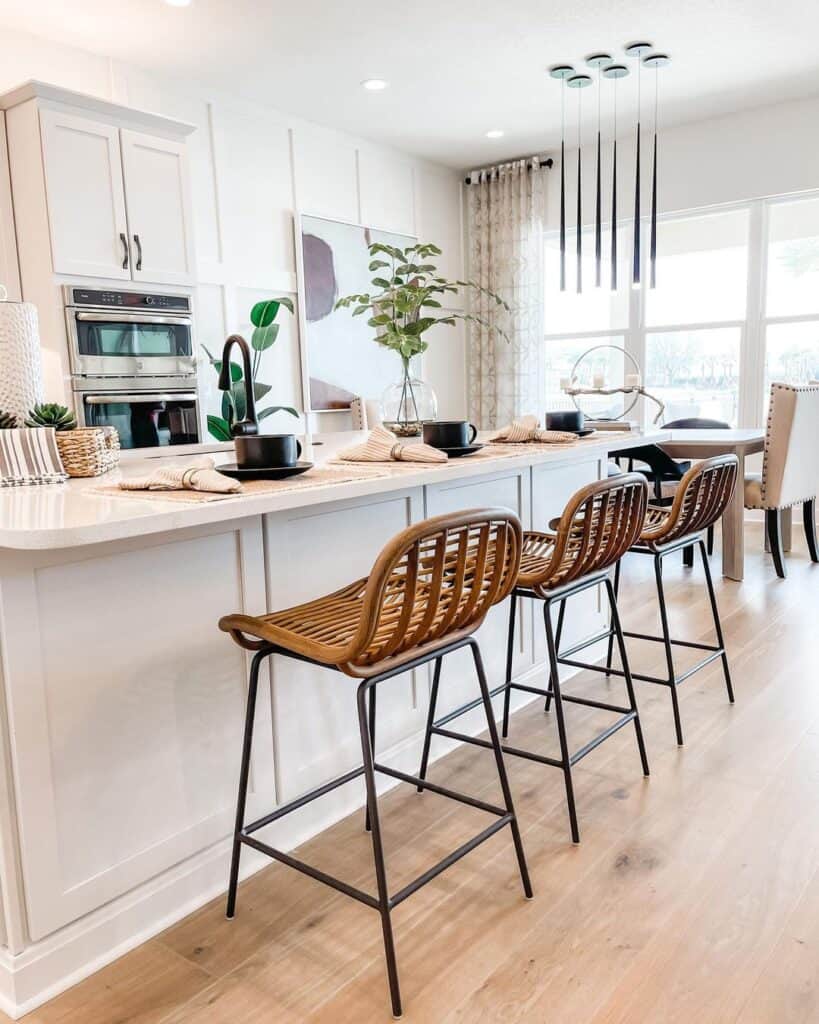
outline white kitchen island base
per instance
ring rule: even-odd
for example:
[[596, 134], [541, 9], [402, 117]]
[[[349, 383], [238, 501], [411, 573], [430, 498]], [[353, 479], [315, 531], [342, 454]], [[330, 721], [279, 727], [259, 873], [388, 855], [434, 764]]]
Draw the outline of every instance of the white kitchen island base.
[[[246, 657], [216, 626], [219, 616], [234, 611], [257, 614], [306, 601], [365, 574], [390, 536], [429, 515], [482, 506], [506, 506], [519, 514], [525, 528], [543, 528], [578, 488], [605, 475], [608, 449], [647, 443], [642, 435], [612, 435], [553, 451], [523, 446], [513, 456], [454, 461], [444, 466], [396, 466], [387, 476], [299, 491], [195, 504], [99, 494], [100, 481], [0, 491], [0, 646], [3, 695], [0, 850], [3, 914], [0, 923], [0, 1008], [18, 1017], [226, 890], [248, 667]], [[248, 819], [360, 763], [354, 680], [309, 665], [274, 658], [260, 687]], [[420, 759], [430, 680], [426, 667], [385, 684], [379, 695], [378, 758], [413, 773]], [[277, 847], [292, 848], [364, 803], [363, 781], [357, 780], [305, 808], [299, 815], [268, 827]], [[545, 640], [526, 601], [519, 617], [514, 665], [516, 677], [544, 682]], [[438, 707], [442, 714], [478, 695], [469, 653], [460, 651], [445, 659]], [[491, 687], [503, 681], [509, 602], [494, 609], [478, 634]], [[566, 621], [567, 644], [606, 627], [598, 593], [590, 591], [573, 599]], [[352, 438], [338, 435], [313, 452], [317, 463]], [[244, 875], [270, 862], [247, 849], [241, 861]], [[483, 729], [479, 707], [462, 720], [467, 733]], [[436, 737], [431, 754], [438, 758], [455, 744]], [[124, 472], [137, 472], [145, 466], [129, 461]], [[532, 698], [516, 693], [513, 708]]]

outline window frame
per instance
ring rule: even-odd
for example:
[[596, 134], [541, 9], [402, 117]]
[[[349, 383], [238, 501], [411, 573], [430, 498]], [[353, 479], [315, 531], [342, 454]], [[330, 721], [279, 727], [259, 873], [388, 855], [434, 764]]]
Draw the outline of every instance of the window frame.
[[[744, 319], [646, 325], [646, 285], [630, 289], [627, 327], [593, 331], [544, 333], [544, 348], [552, 341], [586, 340], [590, 343], [616, 335], [623, 337], [625, 348], [645, 373], [648, 334], [730, 328], [740, 330], [740, 366], [737, 425], [741, 428], [757, 428], [763, 426], [765, 400], [764, 387], [767, 328], [773, 324], [819, 322], [819, 313], [766, 316], [766, 305], [770, 223], [770, 210], [779, 204], [802, 200], [819, 199], [819, 189], [672, 212], [661, 215], [658, 220], [674, 220], [736, 210], [748, 211], [746, 306]], [[641, 281], [648, 281], [648, 218], [642, 220]], [[652, 404], [641, 400], [632, 414], [642, 426], [650, 425]], [[631, 240], [633, 220], [618, 221], [618, 237]]]

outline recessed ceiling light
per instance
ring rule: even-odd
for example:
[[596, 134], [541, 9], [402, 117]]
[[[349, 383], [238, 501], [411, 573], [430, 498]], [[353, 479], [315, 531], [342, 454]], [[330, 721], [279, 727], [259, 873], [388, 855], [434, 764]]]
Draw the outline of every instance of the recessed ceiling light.
[[486, 132], [485, 136], [490, 139], [496, 139], [500, 138], [504, 136], [504, 131], [499, 129], [493, 129]]
[[371, 78], [373, 79], [368, 79], [361, 82], [362, 87], [370, 91], [380, 91], [386, 89], [389, 84], [387, 81], [379, 78]]

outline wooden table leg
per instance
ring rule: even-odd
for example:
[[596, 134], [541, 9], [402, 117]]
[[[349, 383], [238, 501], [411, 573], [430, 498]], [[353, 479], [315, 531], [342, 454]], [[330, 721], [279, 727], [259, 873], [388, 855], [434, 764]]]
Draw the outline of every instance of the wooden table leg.
[[736, 453], [739, 461], [737, 483], [734, 494], [722, 517], [723, 558], [723, 576], [741, 582], [744, 574], [744, 495], [745, 459], [743, 454]]

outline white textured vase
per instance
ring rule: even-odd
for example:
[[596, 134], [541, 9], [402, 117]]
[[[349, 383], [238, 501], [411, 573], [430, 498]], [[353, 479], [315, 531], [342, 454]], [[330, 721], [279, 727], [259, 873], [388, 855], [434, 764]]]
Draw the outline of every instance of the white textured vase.
[[43, 401], [43, 380], [37, 310], [33, 303], [0, 301], [0, 410], [14, 415], [22, 422], [33, 406]]

